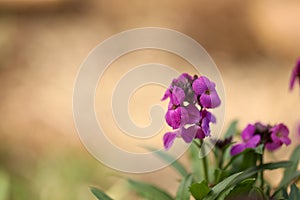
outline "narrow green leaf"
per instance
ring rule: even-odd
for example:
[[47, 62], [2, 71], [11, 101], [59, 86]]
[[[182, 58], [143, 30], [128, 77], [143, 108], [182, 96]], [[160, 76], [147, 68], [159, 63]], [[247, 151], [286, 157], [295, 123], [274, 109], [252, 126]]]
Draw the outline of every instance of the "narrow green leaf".
[[9, 175], [4, 171], [0, 169], [0, 200], [3, 200], [8, 199], [8, 195], [10, 183]]
[[232, 198], [247, 196], [248, 194], [251, 190], [256, 179], [254, 178], [250, 178], [248, 179], [247, 179], [236, 185], [230, 192], [226, 197], [225, 199], [227, 200], [228, 199], [234, 199]]
[[237, 126], [238, 122], [239, 121], [235, 120], [231, 122], [228, 129], [227, 130], [224, 135], [224, 139], [225, 138], [233, 137], [237, 132]]
[[90, 189], [92, 193], [96, 196], [98, 200], [114, 200], [102, 191], [94, 187], [91, 187]]
[[190, 193], [189, 188], [192, 182], [193, 178], [194, 177], [190, 174], [188, 175], [184, 178], [182, 180], [177, 191], [176, 198], [174, 199], [179, 200], [189, 200], [190, 198]]
[[288, 161], [284, 161], [282, 162], [270, 163], [264, 164], [260, 166], [256, 166], [242, 172], [239, 172], [232, 175], [228, 177], [218, 184], [212, 188], [212, 192], [210, 193], [206, 199], [207, 200], [214, 200], [223, 192], [231, 188], [237, 184], [248, 178], [249, 178], [257, 173], [262, 170], [274, 170], [274, 169], [290, 167], [292, 164], [292, 162]]
[[289, 198], [289, 200], [299, 200], [300, 198], [300, 191], [298, 187], [294, 184], [291, 185], [291, 190]]
[[219, 182], [222, 176], [222, 170], [218, 168], [217, 167], [214, 171], [214, 180], [215, 178], [214, 182], [217, 183]]
[[199, 148], [195, 145], [197, 144], [192, 143], [190, 146], [189, 153], [190, 155], [192, 168], [193, 176], [196, 182], [200, 181], [204, 177], [203, 166], [201, 161], [199, 157]]
[[208, 184], [206, 180], [204, 180], [199, 183], [195, 183], [191, 185], [190, 190], [191, 193], [193, 197], [197, 200], [202, 200], [211, 190], [208, 186]]
[[211, 193], [209, 193], [209, 196], [207, 196], [206, 200], [213, 200], [217, 199], [218, 196], [227, 189], [229, 188], [233, 180], [234, 180], [242, 174], [243, 174], [243, 172], [240, 172], [236, 173], [228, 177], [221, 182], [217, 184], [217, 185], [213, 187]]
[[294, 150], [289, 160], [293, 162], [293, 165], [288, 168], [284, 171], [284, 175], [279, 185], [278, 190], [279, 190], [284, 187], [287, 187], [290, 182], [297, 177], [300, 176], [300, 172], [298, 171], [297, 170], [298, 165], [300, 158], [300, 145], [299, 144]]
[[156, 155], [167, 163], [172, 163], [171, 165], [182, 177], [186, 177], [188, 174], [188, 173], [184, 166], [178, 161], [173, 157], [166, 152], [165, 151], [157, 150], [153, 148], [149, 147], [146, 147], [146, 149], [147, 149], [154, 152], [153, 153], [157, 154]]
[[140, 196], [146, 199], [147, 200], [152, 200], [156, 199], [163, 200], [173, 200], [173, 199], [170, 194], [169, 194], [165, 191], [153, 185], [146, 183], [138, 181], [135, 181], [131, 179], [129, 179], [128, 182], [131, 188]]

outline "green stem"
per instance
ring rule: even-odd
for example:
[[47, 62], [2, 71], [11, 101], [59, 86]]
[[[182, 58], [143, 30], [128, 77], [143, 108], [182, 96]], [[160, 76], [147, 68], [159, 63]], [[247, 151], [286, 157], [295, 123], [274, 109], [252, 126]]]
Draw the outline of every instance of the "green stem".
[[[264, 170], [261, 170], [260, 178], [261, 184], [261, 189], [264, 190]], [[263, 155], [264, 154], [260, 155], [260, 166], [264, 165], [263, 164]]]
[[209, 181], [208, 171], [208, 167], [207, 156], [205, 154], [205, 147], [202, 145], [205, 145], [203, 140], [201, 140], [200, 143], [201, 144], [197, 146], [200, 148], [198, 149], [202, 151], [202, 155], [204, 156], [202, 159], [202, 163], [204, 171], [204, 175], [205, 181], [206, 179], [208, 183]]
[[[208, 166], [207, 157], [205, 156], [201, 159], [202, 161], [202, 162], [204, 173], [204, 175], [205, 181], [206, 179], [208, 183], [209, 181], [208, 170]], [[198, 150], [201, 150], [203, 155], [205, 155], [205, 150], [204, 146], [202, 150], [202, 147], [204, 145], [204, 141], [202, 140], [200, 140], [200, 144], [195, 140], [193, 140], [194, 144], [200, 149]]]
[[238, 155], [233, 156], [223, 169], [224, 170], [226, 170], [230, 165], [231, 167], [231, 163], [232, 164], [234, 160], [235, 160], [242, 154], [238, 154]]
[[205, 178], [209, 184], [208, 170], [207, 156], [204, 156], [202, 159], [204, 171], [204, 174]]

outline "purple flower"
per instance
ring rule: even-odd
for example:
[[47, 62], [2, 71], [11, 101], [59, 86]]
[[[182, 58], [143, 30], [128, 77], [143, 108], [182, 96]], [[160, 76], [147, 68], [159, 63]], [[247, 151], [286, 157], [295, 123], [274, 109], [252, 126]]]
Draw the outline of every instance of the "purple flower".
[[181, 107], [178, 107], [174, 109], [169, 109], [167, 112], [165, 116], [166, 121], [170, 127], [171, 126], [174, 129], [176, 129], [180, 127], [185, 125], [188, 121], [189, 120], [189, 116], [188, 112], [185, 108]]
[[197, 107], [193, 104], [191, 104], [187, 105], [186, 107], [183, 107], [187, 110], [189, 118], [188, 123], [189, 124], [194, 124], [199, 122], [201, 118], [200, 113], [200, 112]]
[[171, 91], [169, 88], [165, 93], [162, 99], [163, 100], [168, 99], [166, 98], [170, 97], [170, 102], [174, 105], [178, 106], [183, 103], [183, 102], [185, 98], [185, 94], [183, 90], [183, 89], [180, 88], [176, 86], [174, 86]]
[[243, 131], [241, 135], [242, 137], [243, 142], [239, 144], [234, 145], [231, 150], [231, 155], [233, 156], [240, 153], [246, 149], [249, 148], [253, 148], [257, 147], [259, 143], [261, 140], [261, 136], [255, 134], [256, 128], [254, 125], [249, 124]]
[[173, 145], [174, 141], [177, 136], [177, 134], [172, 132], [168, 132], [164, 134], [163, 139], [164, 144], [164, 148], [167, 150]]
[[200, 77], [194, 81], [192, 86], [194, 91], [198, 97], [199, 102], [202, 107], [207, 108], [215, 108], [219, 106], [221, 102], [216, 90], [215, 89], [215, 83], [210, 81], [207, 77], [203, 76]]
[[271, 141], [267, 142], [265, 146], [269, 151], [272, 151], [277, 149], [283, 145], [283, 144], [288, 145], [292, 144], [291, 143], [290, 137], [289, 139], [288, 134], [289, 136], [289, 131], [287, 127], [283, 124], [279, 124], [270, 129], [271, 133]]
[[205, 136], [210, 136], [210, 128], [209, 124], [212, 123], [216, 123], [216, 119], [214, 115], [208, 111], [206, 110], [202, 110], [200, 113], [201, 120], [201, 124], [202, 130], [203, 131]]
[[300, 87], [300, 58], [297, 63], [292, 72], [292, 73], [290, 81], [290, 89], [291, 91], [294, 87], [296, 80], [297, 79], [298, 79], [298, 83]]
[[199, 139], [201, 140], [210, 135], [210, 123], [216, 123], [216, 119], [214, 115], [206, 109], [217, 107], [221, 102], [217, 93], [215, 89], [215, 83], [211, 82], [208, 78], [204, 77], [199, 78], [196, 76], [193, 77], [188, 74], [184, 73], [177, 78], [173, 80], [171, 84], [163, 96], [162, 100], [169, 99], [168, 111], [165, 116], [167, 124], [173, 128], [174, 132], [168, 132], [164, 135], [163, 140], [165, 149], [169, 149], [173, 144], [176, 137], [181, 137], [186, 143], [190, 143], [195, 139]]

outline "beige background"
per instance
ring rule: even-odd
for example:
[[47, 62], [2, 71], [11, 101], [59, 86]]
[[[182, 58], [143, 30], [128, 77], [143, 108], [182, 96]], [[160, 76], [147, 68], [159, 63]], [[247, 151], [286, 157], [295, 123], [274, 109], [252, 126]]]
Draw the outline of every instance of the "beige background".
[[[225, 2], [196, 0], [184, 1], [141, 1], [137, 0], [121, 1], [114, 0], [110, 1], [90, 0], [88, 1], [76, 1], [65, 4], [42, 5], [36, 6], [15, 4], [5, 5], [0, 3], [0, 84], [1, 88], [0, 99], [0, 141], [4, 154], [3, 165], [9, 168], [16, 165], [32, 165], [42, 157], [51, 157], [70, 150], [92, 159], [80, 142], [76, 132], [72, 116], [72, 95], [73, 85], [80, 65], [94, 47], [109, 36], [131, 28], [151, 26], [169, 28], [185, 33], [203, 45], [216, 63], [222, 75], [226, 92], [226, 126], [232, 119], [239, 119], [241, 129], [249, 122], [261, 121], [272, 124], [283, 122], [289, 126], [293, 137], [293, 145], [298, 144], [299, 138], [294, 137], [296, 124], [300, 119], [299, 86], [292, 93], [288, 91], [288, 87], [291, 70], [300, 54], [300, 3], [296, 1], [285, 2], [277, 1], [249, 1], [245, 2], [230, 0]], [[144, 62], [164, 62], [183, 72], [192, 70], [184, 61], [174, 56], [159, 51], [140, 51], [122, 58], [111, 66], [111, 73], [107, 73], [103, 80], [108, 86], [106, 91], [97, 91], [97, 98], [108, 97], [111, 90], [110, 84], [131, 67]], [[143, 100], [147, 91], [153, 91], [146, 102], [130, 107], [134, 120], [141, 124], [149, 123], [145, 109], [160, 99], [163, 92], [163, 88], [153, 86], [136, 92], [132, 101], [139, 102]], [[144, 175], [134, 175], [134, 177], [151, 181], [167, 189], [174, 194], [178, 177], [171, 169], [165, 169], [158, 172]], [[289, 154], [292, 147], [284, 148], [275, 154], [278, 159]], [[104, 118], [109, 110], [101, 112], [101, 106], [108, 108], [104, 105], [97, 105], [97, 116]], [[115, 137], [113, 141], [124, 148], [131, 148], [121, 139]], [[107, 118], [107, 130], [115, 131], [111, 118]], [[82, 196], [92, 198], [82, 187]], [[155, 145], [159, 144], [161, 138], [156, 138]], [[101, 186], [100, 181], [92, 183]], [[109, 170], [101, 167], [98, 171]], [[99, 165], [95, 160], [94, 165]]]

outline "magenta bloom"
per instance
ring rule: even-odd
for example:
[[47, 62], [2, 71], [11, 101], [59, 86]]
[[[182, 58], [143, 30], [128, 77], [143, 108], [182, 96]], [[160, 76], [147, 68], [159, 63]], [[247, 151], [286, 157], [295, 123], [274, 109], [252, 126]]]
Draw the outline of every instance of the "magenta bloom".
[[300, 58], [297, 63], [292, 72], [292, 73], [290, 81], [290, 90], [292, 90], [293, 89], [295, 84], [298, 78], [298, 83], [300, 87]]
[[290, 145], [291, 143], [291, 141], [289, 137], [288, 138], [289, 132], [289, 131], [287, 127], [283, 124], [279, 124], [270, 129], [271, 133], [271, 141], [267, 143], [266, 143], [265, 147], [270, 151], [276, 150], [284, 144], [286, 145]]
[[174, 141], [177, 137], [181, 137], [186, 143], [190, 143], [195, 139], [199, 139], [201, 140], [210, 135], [210, 123], [216, 123], [216, 119], [214, 115], [206, 109], [218, 107], [221, 102], [215, 88], [215, 83], [211, 82], [208, 78], [202, 76], [199, 78], [196, 76], [193, 77], [185, 73], [173, 80], [171, 84], [165, 93], [162, 99], [163, 100], [169, 99], [168, 111], [165, 116], [166, 121], [169, 126], [173, 128], [174, 131], [165, 133], [163, 140], [165, 149], [169, 149], [173, 145]]
[[198, 95], [198, 99], [201, 106], [205, 108], [215, 108], [219, 106], [221, 102], [221, 101], [215, 89], [215, 83], [210, 81], [207, 77], [202, 76], [200, 77], [194, 81], [192, 86], [194, 91], [195, 91], [196, 95]]
[[166, 121], [170, 127], [171, 126], [173, 129], [177, 129], [182, 126], [183, 126], [187, 123], [189, 119], [189, 115], [187, 110], [185, 108], [181, 107], [178, 107], [174, 109], [169, 109], [166, 114], [165, 117]]
[[168, 132], [164, 134], [163, 139], [165, 149], [167, 150], [171, 147], [174, 142], [174, 141], [177, 136], [177, 134], [172, 132]]
[[245, 149], [250, 148], [256, 148], [261, 140], [261, 136], [255, 134], [256, 128], [254, 125], [249, 124], [243, 131], [241, 135], [242, 136], [243, 142], [239, 144], [234, 145], [231, 150], [231, 155], [233, 156], [238, 154], [245, 150]]
[[243, 142], [239, 144], [234, 145], [231, 150], [231, 155], [235, 155], [240, 153], [246, 149], [249, 148], [256, 148], [258, 145], [263, 144], [266, 149], [270, 151], [276, 150], [284, 144], [288, 146], [291, 142], [290, 138], [288, 137], [289, 133], [289, 131], [287, 127], [283, 124], [282, 123], [274, 126], [273, 127], [269, 125], [265, 125], [259, 122], [258, 122], [253, 125], [249, 124], [244, 130], [242, 133], [242, 136]]
[[166, 98], [170, 97], [170, 103], [172, 103], [174, 105], [178, 106], [183, 103], [183, 102], [185, 98], [185, 94], [183, 90], [183, 89], [180, 88], [176, 86], [174, 86], [171, 91], [168, 89], [165, 93], [162, 99], [163, 100], [168, 99]]
[[202, 118], [201, 123], [202, 130], [205, 136], [210, 136], [210, 128], [209, 124], [212, 123], [216, 123], [216, 119], [214, 115], [208, 111], [207, 110], [203, 110], [200, 112], [201, 120]]

